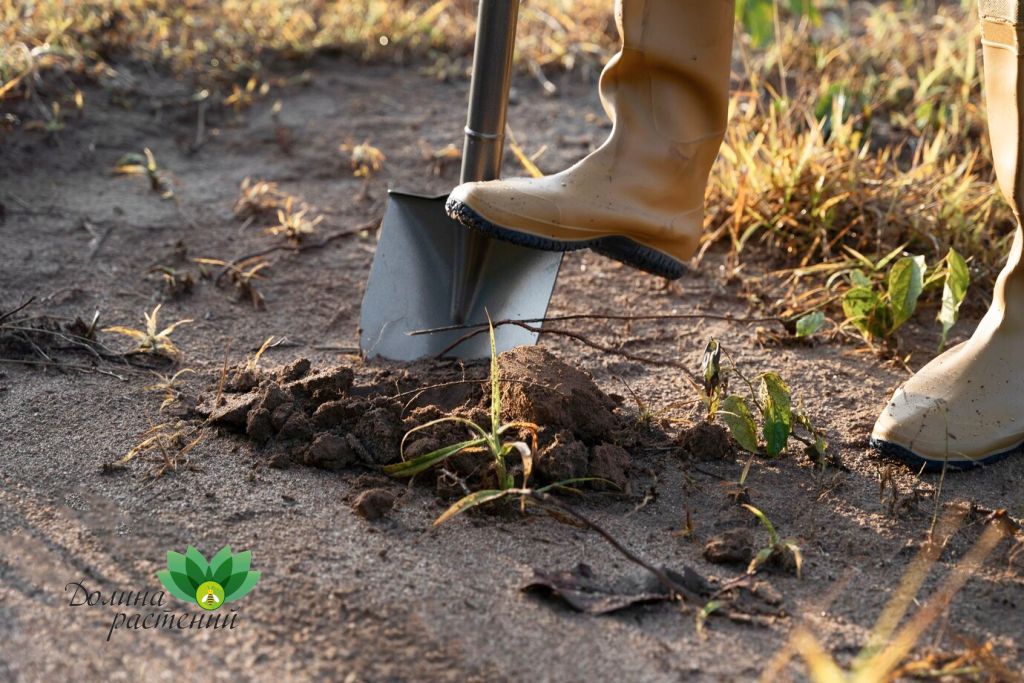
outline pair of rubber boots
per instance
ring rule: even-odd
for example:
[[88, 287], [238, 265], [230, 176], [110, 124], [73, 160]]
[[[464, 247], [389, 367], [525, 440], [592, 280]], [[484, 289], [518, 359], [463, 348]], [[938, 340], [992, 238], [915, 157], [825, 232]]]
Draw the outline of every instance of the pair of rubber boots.
[[[613, 126], [609, 137], [598, 149], [566, 171], [542, 178], [519, 178], [461, 185], [450, 193], [447, 213], [467, 226], [522, 246], [561, 251], [588, 248], [624, 263], [670, 279], [680, 277], [702, 238], [704, 190], [726, 128], [734, 19], [733, 0], [615, 0], [615, 16], [622, 44], [601, 74], [600, 97]], [[1024, 240], [1019, 221], [1010, 257], [996, 284], [991, 307], [971, 339], [937, 357], [897, 391], [876, 424], [870, 441], [877, 449], [928, 469], [972, 467], [1024, 450]], [[981, 0], [986, 100], [997, 182], [1016, 215], [1023, 196], [1024, 142], [1021, 138], [1024, 86], [1021, 71], [1022, 20], [1017, 0]]]

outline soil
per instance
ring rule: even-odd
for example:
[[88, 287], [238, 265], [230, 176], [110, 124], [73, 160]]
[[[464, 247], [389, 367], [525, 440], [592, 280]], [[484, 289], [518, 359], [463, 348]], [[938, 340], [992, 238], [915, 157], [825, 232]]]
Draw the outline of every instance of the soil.
[[[181, 398], [161, 411], [152, 371], [171, 375], [177, 369], [144, 356], [102, 361], [49, 335], [0, 345], [0, 680], [180, 680], [182, 676], [277, 681], [559, 680], [748, 681], [764, 672], [797, 625], [806, 624], [841, 663], [854, 657], [931, 528], [936, 510], [966, 505], [966, 525], [948, 540], [921, 593], [929, 596], [978, 537], [988, 509], [1024, 515], [1024, 458], [941, 480], [876, 457], [866, 442], [874, 418], [908, 370], [847, 340], [788, 342], [771, 323], [740, 324], [719, 319], [621, 322], [588, 320], [551, 324], [626, 355], [607, 353], [556, 334], [502, 356], [504, 418], [538, 423], [537, 481], [591, 476], [609, 480], [564, 499], [651, 564], [724, 582], [737, 577], [768, 536], [738, 501], [750, 501], [803, 550], [802, 579], [780, 562], [762, 572], [785, 615], [752, 622], [712, 617], [698, 636], [695, 605], [641, 604], [602, 617], [578, 613], [551, 598], [520, 592], [535, 570], [555, 577], [585, 563], [594, 581], [645, 587], [651, 578], [590, 530], [531, 508], [466, 514], [436, 528], [431, 523], [466, 486], [487, 483], [487, 463], [472, 455], [452, 461], [450, 474], [400, 482], [381, 475], [379, 465], [398, 460], [404, 431], [447, 414], [461, 414], [487, 425], [487, 364], [436, 360], [407, 365], [362, 361], [355, 352], [360, 298], [375, 248], [370, 223], [382, 215], [388, 185], [429, 193], [449, 190], [458, 171], [423, 152], [460, 144], [467, 81], [439, 82], [416, 67], [366, 66], [323, 57], [241, 113], [210, 107], [197, 143], [197, 112], [183, 83], [126, 67], [117, 91], [85, 85], [86, 115], [52, 137], [21, 133], [3, 139], [0, 175], [0, 315], [35, 297], [24, 313], [55, 329], [141, 325], [141, 315], [159, 303], [162, 323], [193, 319], [171, 335], [182, 351]], [[549, 313], [759, 316], [785, 293], [766, 262], [748, 261], [739, 278], [714, 251], [685, 278], [670, 284], [588, 253], [566, 254]], [[748, 461], [719, 427], [703, 424], [696, 395], [678, 364], [697, 370], [705, 343], [713, 335], [748, 373], [778, 370], [829, 442], [831, 458], [823, 466], [794, 446], [778, 459], [754, 458], [742, 491], [735, 484]], [[118, 606], [70, 606], [74, 581], [101, 592], [154, 590], [167, 552], [193, 545], [208, 556], [225, 545], [250, 552], [261, 582], [238, 606], [236, 629], [108, 631]], [[1024, 571], [1013, 541], [1003, 540], [924, 639], [918, 654], [991, 641], [999, 658], [1018, 671], [1024, 662]], [[245, 177], [273, 181], [322, 213], [321, 234], [365, 228], [315, 249], [271, 251], [265, 279], [255, 281], [265, 308], [201, 272], [192, 257], [234, 259], [281, 243], [262, 231], [273, 219], [238, 220], [232, 210]], [[547, 144], [539, 166], [554, 172], [578, 158], [607, 134], [593, 83], [566, 75], [553, 98], [524, 75], [517, 79], [509, 120], [528, 155]], [[144, 178], [110, 173], [120, 156], [149, 147], [170, 178], [175, 199], [161, 199]], [[907, 328], [900, 354], [916, 369], [932, 355], [939, 335], [927, 309]], [[337, 146], [368, 140], [387, 155], [382, 171], [367, 182], [355, 177]], [[113, 468], [157, 424], [181, 429], [175, 449], [201, 437], [185, 455], [149, 450]], [[407, 442], [406, 458], [428, 452], [465, 432], [442, 426]], [[59, 362], [109, 373], [5, 361], [41, 360], [33, 345]], [[166, 287], [157, 266], [187, 275], [193, 284]], [[100, 332], [103, 344], [127, 350], [127, 340]], [[245, 364], [273, 334], [254, 371]], [[976, 321], [964, 320], [953, 332], [962, 340]]]

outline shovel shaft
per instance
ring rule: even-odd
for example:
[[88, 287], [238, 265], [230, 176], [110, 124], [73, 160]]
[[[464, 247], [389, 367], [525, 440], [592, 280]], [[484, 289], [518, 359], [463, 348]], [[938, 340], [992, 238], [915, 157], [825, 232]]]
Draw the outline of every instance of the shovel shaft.
[[461, 177], [462, 183], [495, 179], [499, 177], [504, 144], [504, 136], [519, 4], [519, 0], [480, 0], [474, 55]]
[[[504, 136], [519, 6], [519, 0], [480, 0], [461, 174], [461, 183], [498, 179], [500, 173], [504, 144]], [[451, 304], [451, 316], [454, 323], [464, 323], [481, 284], [481, 269], [486, 258], [491, 239], [477, 231], [465, 230], [456, 241], [454, 259], [455, 268]]]

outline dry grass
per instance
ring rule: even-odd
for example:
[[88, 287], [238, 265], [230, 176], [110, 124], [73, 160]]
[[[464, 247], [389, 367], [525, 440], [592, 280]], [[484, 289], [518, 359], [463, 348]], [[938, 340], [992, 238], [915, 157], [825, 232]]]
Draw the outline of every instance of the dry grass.
[[[709, 188], [707, 245], [726, 242], [737, 260], [767, 251], [777, 266], [801, 267], [844, 256], [842, 246], [851, 246], [870, 256], [884, 254], [900, 244], [935, 263], [953, 246], [970, 261], [976, 282], [991, 283], [1003, 257], [1012, 216], [994, 187], [985, 129], [973, 1], [917, 3], [817, 1], [819, 22], [781, 15], [775, 41], [755, 50], [745, 34], [737, 42], [731, 125]], [[373, 61], [417, 62], [439, 78], [466, 70], [477, 6], [473, 0], [253, 0], [171, 2], [167, 0], [0, 0], [0, 112], [6, 125], [52, 130], [64, 124], [53, 117], [82, 103], [76, 83], [84, 76], [103, 82], [116, 81], [118, 65], [142, 59], [190, 78], [196, 90], [206, 88], [222, 107], [237, 107], [240, 92], [260, 96], [254, 85], [272, 60], [301, 58], [326, 49]], [[521, 13], [517, 56], [522, 68], [553, 88], [545, 73], [567, 69], [595, 75], [616, 42], [609, 0], [525, 0]], [[801, 310], [798, 300], [790, 299], [790, 312]]]

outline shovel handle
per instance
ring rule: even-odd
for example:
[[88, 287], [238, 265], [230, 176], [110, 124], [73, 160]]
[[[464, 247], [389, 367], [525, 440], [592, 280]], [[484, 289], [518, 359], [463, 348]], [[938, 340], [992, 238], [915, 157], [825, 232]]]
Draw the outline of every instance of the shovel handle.
[[498, 179], [500, 173], [504, 144], [504, 135], [519, 5], [519, 0], [480, 0], [472, 72], [461, 176], [461, 183]]

